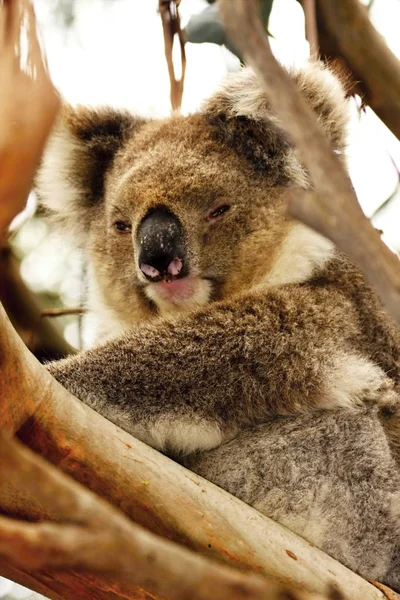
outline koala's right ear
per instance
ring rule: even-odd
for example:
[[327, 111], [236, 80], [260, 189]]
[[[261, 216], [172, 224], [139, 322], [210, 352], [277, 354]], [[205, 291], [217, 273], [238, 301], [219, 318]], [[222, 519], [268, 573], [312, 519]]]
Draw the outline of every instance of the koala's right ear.
[[115, 155], [143, 122], [126, 111], [120, 111], [107, 108], [96, 109], [84, 107], [73, 108], [65, 105], [51, 134], [35, 179], [34, 188], [38, 196], [40, 204], [52, 218], [65, 228], [71, 229], [76, 233], [87, 231], [87, 224], [94, 207], [103, 200], [105, 176], [112, 163]]

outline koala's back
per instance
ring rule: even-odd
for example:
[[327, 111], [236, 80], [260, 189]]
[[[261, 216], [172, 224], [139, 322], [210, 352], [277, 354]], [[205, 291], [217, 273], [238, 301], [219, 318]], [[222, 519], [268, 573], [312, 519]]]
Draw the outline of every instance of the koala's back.
[[373, 409], [353, 412], [345, 411], [322, 412], [293, 417], [282, 417], [246, 430], [231, 441], [213, 450], [186, 458], [185, 465], [310, 541], [362, 576], [379, 580], [400, 591], [400, 472], [391, 453], [385, 433]]

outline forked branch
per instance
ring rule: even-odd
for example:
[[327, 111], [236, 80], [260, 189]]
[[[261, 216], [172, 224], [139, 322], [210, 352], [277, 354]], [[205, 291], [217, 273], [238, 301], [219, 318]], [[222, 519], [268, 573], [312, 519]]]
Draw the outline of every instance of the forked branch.
[[26, 523], [0, 516], [0, 554], [28, 571], [52, 568], [75, 569], [111, 576], [115, 582], [144, 588], [155, 594], [175, 600], [184, 600], [189, 597], [193, 600], [265, 600], [276, 596], [277, 589], [258, 575], [247, 574], [216, 563], [195, 553], [152, 534], [135, 524], [109, 505], [3, 433], [0, 437], [0, 466], [2, 477], [15, 486], [28, 492], [45, 505], [51, 506], [59, 522]]
[[[323, 594], [333, 584], [354, 600], [377, 600], [383, 597], [381, 592], [325, 554], [288, 530], [124, 432], [72, 396], [53, 379], [47, 371], [29, 352], [15, 333], [0, 306], [0, 427], [17, 434], [25, 443], [124, 512], [128, 517], [157, 534], [185, 545], [212, 558], [229, 562], [235, 566], [257, 571], [273, 582], [290, 584], [298, 591]], [[17, 478], [20, 470], [14, 461], [9, 477], [5, 475], [5, 467], [1, 466], [0, 505], [2, 513], [26, 519], [59, 519], [63, 517], [64, 503], [74, 508], [75, 524], [90, 518], [71, 497], [55, 494], [53, 502], [45, 495], [47, 485], [32, 468], [28, 474], [39, 486]], [[64, 584], [71, 586], [75, 580], [73, 572]], [[8, 565], [0, 563], [0, 572], [7, 573]], [[103, 516], [101, 522], [109, 520]]]

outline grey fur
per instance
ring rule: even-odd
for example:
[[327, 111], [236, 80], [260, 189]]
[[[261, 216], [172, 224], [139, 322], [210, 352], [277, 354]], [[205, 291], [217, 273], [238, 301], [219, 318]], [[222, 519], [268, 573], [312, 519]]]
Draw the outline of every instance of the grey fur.
[[283, 417], [244, 431], [233, 440], [211, 451], [186, 458], [185, 465], [302, 536], [356, 572], [369, 579], [382, 580], [395, 588], [400, 588], [400, 558], [398, 545], [400, 537], [400, 474], [390, 451], [385, 433], [373, 409], [354, 412], [334, 411], [296, 417]]

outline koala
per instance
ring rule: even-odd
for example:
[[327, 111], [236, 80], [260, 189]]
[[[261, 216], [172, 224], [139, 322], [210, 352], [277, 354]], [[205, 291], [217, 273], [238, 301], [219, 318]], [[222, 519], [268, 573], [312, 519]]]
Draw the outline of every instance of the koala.
[[[49, 217], [85, 253], [89, 283], [88, 306], [98, 323], [95, 347], [47, 366], [52, 375], [76, 396], [117, 425], [285, 525], [365, 577], [400, 589], [400, 429], [399, 425], [400, 335], [359, 270], [325, 238], [287, 216], [285, 209], [286, 194], [311, 187], [310, 179], [254, 73], [246, 68], [228, 78], [222, 87], [195, 114], [158, 120], [141, 119], [125, 111], [66, 106], [52, 134], [36, 179], [36, 192]], [[348, 111], [342, 84], [325, 66], [313, 62], [301, 70], [289, 72], [339, 156], [345, 152]]]

